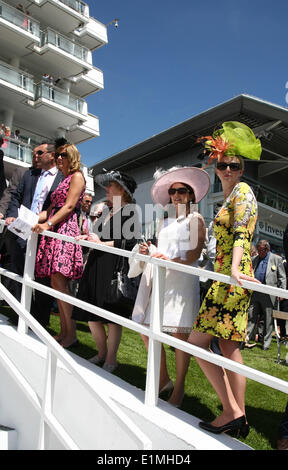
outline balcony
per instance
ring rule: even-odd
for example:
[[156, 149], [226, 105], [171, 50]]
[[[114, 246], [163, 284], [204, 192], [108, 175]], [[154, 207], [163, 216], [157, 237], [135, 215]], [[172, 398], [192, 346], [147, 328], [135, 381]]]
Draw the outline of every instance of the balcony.
[[82, 15], [90, 17], [89, 16], [89, 12], [88, 5], [85, 3], [81, 1], [77, 0], [58, 0], [62, 3], [70, 8], [74, 10], [78, 13]]
[[34, 94], [34, 85], [32, 76], [24, 72], [20, 71], [9, 65], [3, 62], [0, 62], [0, 87], [6, 86], [10, 88], [14, 91], [27, 92], [30, 94]]
[[[54, 28], [66, 34], [71, 33], [73, 30], [89, 21], [89, 8], [87, 4], [78, 0], [32, 0], [29, 5], [29, 10], [32, 15], [40, 20], [42, 26], [46, 26], [53, 25]], [[17, 0], [12, 0], [16, 2]]]
[[50, 28], [48, 28], [41, 33], [41, 41], [40, 46], [42, 47], [47, 44], [47, 45], [51, 45], [70, 55], [83, 62], [88, 66], [92, 66], [92, 57], [91, 53], [89, 49], [81, 45], [76, 43], [70, 39], [55, 31]]
[[[288, 199], [285, 195], [281, 194], [262, 184], [248, 177], [243, 177], [243, 181], [250, 185], [254, 193], [258, 203], [262, 203], [263, 204], [286, 214], [288, 213]], [[222, 186], [220, 182], [216, 182], [213, 186], [212, 192], [214, 193], [223, 192]]]
[[40, 26], [39, 22], [23, 12], [15, 8], [14, 8], [0, 0], [0, 40], [2, 44], [5, 44], [5, 48], [1, 48], [1, 54], [4, 58], [14, 56], [20, 57], [27, 53], [27, 47], [31, 42], [38, 43], [40, 42]]
[[31, 44], [31, 50], [35, 53], [30, 55], [29, 60], [31, 72], [33, 70], [35, 77], [39, 76], [39, 70], [44, 71], [48, 70], [50, 74], [56, 78], [61, 77], [68, 77], [77, 75], [90, 70], [93, 68], [92, 61], [92, 54], [89, 49], [48, 27], [45, 31], [41, 32], [41, 38], [40, 45]]
[[36, 85], [35, 94], [35, 104], [42, 102], [49, 104], [51, 106], [59, 108], [60, 105], [61, 109], [61, 112], [68, 110], [74, 113], [81, 115], [80, 118], [86, 116], [87, 116], [87, 106], [86, 102], [82, 98], [76, 97], [61, 89], [50, 85], [42, 81]]
[[98, 117], [90, 114], [89, 113], [85, 121], [80, 121], [76, 124], [72, 125], [67, 132], [67, 139], [73, 142], [82, 143], [92, 138], [98, 137], [100, 135], [99, 128], [99, 121]]
[[94, 68], [86, 73], [72, 77], [71, 82], [71, 91], [78, 96], [83, 97], [93, 94], [101, 90], [103, 90], [104, 86], [104, 80], [103, 73], [99, 68], [93, 67]]
[[17, 163], [17, 164], [21, 163], [24, 166], [30, 166], [32, 163], [32, 149], [30, 145], [24, 143], [19, 141], [12, 138], [4, 138], [4, 142], [2, 148], [4, 155], [5, 168], [7, 163], [9, 163], [13, 165]]
[[107, 32], [107, 27], [103, 24], [95, 19], [91, 17], [88, 22], [75, 29], [74, 33], [81, 43], [87, 47], [91, 50], [94, 50], [108, 43]]

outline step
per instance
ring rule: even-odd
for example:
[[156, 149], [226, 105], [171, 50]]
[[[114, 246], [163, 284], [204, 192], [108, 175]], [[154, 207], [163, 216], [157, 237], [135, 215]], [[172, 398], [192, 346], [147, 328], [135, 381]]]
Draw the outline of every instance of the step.
[[0, 451], [5, 450], [16, 450], [17, 448], [17, 431], [14, 429], [1, 425], [0, 426]]

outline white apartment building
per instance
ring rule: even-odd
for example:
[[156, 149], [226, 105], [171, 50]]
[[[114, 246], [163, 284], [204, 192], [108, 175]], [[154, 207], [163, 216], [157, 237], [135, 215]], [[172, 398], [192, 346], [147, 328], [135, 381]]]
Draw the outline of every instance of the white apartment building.
[[[47, 139], [53, 140], [57, 137], [63, 136], [74, 143], [78, 144], [92, 138], [99, 136], [99, 118], [89, 113], [87, 108], [86, 97], [103, 89], [103, 72], [93, 65], [91, 52], [107, 43], [107, 27], [89, 15], [89, 6], [80, 0], [22, 0], [21, 4], [16, 0], [0, 0], [0, 123], [10, 128], [11, 135], [6, 137], [3, 148], [4, 154], [5, 175], [8, 179], [16, 165], [30, 167], [33, 146]], [[93, 193], [93, 180], [88, 178], [88, 189]], [[20, 131], [17, 139], [14, 134], [16, 130]]]

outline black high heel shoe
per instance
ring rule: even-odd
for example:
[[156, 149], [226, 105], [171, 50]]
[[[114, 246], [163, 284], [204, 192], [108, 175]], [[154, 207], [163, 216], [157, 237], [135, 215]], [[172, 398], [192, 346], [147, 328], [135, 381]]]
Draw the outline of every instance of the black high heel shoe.
[[210, 423], [204, 422], [199, 422], [199, 426], [203, 429], [207, 431], [211, 432], [215, 434], [219, 434], [225, 432], [234, 437], [247, 437], [247, 436], [249, 432], [249, 426], [246, 422], [246, 419], [244, 415], [240, 417], [229, 422], [222, 426], [215, 426]]

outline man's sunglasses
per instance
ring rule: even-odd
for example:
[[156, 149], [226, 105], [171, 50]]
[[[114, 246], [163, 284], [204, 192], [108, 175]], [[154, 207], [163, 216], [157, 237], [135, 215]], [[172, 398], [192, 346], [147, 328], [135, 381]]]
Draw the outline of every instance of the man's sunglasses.
[[237, 171], [241, 170], [241, 164], [239, 163], [230, 163], [220, 162], [216, 164], [216, 168], [221, 171], [224, 171], [229, 167], [231, 171]]
[[168, 190], [168, 194], [171, 195], [175, 195], [176, 193], [176, 192], [181, 195], [182, 195], [186, 194], [190, 192], [187, 188], [183, 187], [179, 188], [169, 188]]
[[40, 151], [35, 152], [37, 153], [35, 154], [40, 156], [45, 153], [49, 153], [46, 151], [38, 150]]
[[57, 159], [60, 155], [61, 157], [62, 158], [67, 158], [67, 156], [68, 156], [66, 152], [58, 153], [57, 151], [55, 154], [55, 159]]

